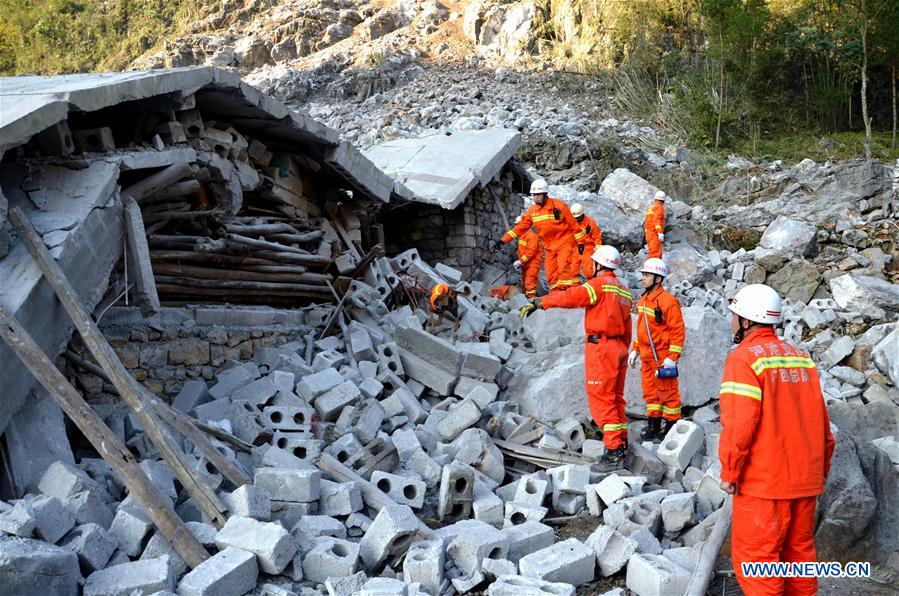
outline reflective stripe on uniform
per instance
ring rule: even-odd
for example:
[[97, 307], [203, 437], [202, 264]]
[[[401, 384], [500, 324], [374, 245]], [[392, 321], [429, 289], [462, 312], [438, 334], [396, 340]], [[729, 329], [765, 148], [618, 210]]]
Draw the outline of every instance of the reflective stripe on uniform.
[[663, 413], [668, 414], [679, 414], [681, 413], [681, 409], [680, 407], [676, 408], [671, 408], [664, 406], [662, 408]]
[[591, 285], [587, 284], [583, 284], [583, 286], [586, 290], [588, 294], [590, 302], [590, 305], [595, 305], [598, 299], [596, 293], [594, 289]]
[[602, 427], [603, 432], [619, 430], [627, 430], [628, 426], [628, 423], [621, 423], [617, 424], [606, 424]]
[[584, 238], [585, 237], [585, 233], [582, 231], [575, 233], [575, 236], [574, 234], [575, 239], [580, 240]]
[[553, 214], [547, 214], [545, 215], [540, 215], [532, 216], [532, 222], [535, 223], [552, 220], [556, 220]]
[[518, 239], [519, 238], [517, 234], [513, 231], [515, 230], [511, 230], [506, 233], [509, 235], [514, 239]]
[[767, 369], [788, 368], [815, 368], [814, 362], [809, 357], [793, 356], [766, 356], [756, 360], [751, 366], [756, 375]]
[[602, 287], [602, 291], [605, 292], [616, 293], [625, 298], [632, 299], [632, 296], [630, 292], [616, 285], [605, 285], [605, 283]]
[[683, 350], [682, 346], [672, 344], [670, 345], [669, 346], [669, 352], [674, 353], [680, 354]]
[[750, 384], [734, 382], [722, 382], [719, 395], [730, 394], [749, 397], [758, 401], [762, 401], [762, 393], [761, 388]]
[[647, 307], [639, 305], [638, 304], [637, 309], [638, 313], [646, 314], [647, 315], [654, 316], [654, 309]]
[[663, 409], [661, 404], [647, 404], [646, 408], [648, 412], [649, 411], [660, 411]]
[[519, 239], [518, 244], [520, 246], [527, 246], [527, 242], [523, 239]]

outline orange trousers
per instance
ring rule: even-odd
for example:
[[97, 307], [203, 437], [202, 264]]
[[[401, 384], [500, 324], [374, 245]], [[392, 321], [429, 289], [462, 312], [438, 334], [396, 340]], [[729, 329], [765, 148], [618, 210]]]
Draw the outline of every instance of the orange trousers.
[[521, 271], [521, 281], [526, 297], [534, 299], [537, 295], [537, 291], [541, 262], [539, 258], [535, 259], [524, 264]]
[[587, 246], [585, 247], [584, 255], [578, 254], [576, 248], [573, 254], [573, 259], [572, 268], [573, 268], [575, 278], [580, 272], [588, 279], [593, 278], [595, 263], [592, 258], [592, 255], [595, 247]]
[[574, 264], [573, 256], [578, 256], [576, 245], [572, 243], [566, 243], [559, 246], [551, 248], [546, 248], [544, 254], [544, 264], [551, 291], [556, 291], [565, 290], [578, 283], [577, 274]]
[[653, 232], [648, 232], [645, 234], [648, 252], [648, 258], [662, 258], [662, 244], [658, 237], [657, 233]]
[[603, 432], [603, 440], [606, 448], [610, 450], [627, 445], [627, 419], [625, 413], [624, 387], [627, 364], [628, 346], [619, 338], [602, 338], [595, 344], [588, 341], [585, 350], [585, 368], [587, 401], [592, 418]]
[[813, 540], [816, 496], [793, 499], [765, 499], [737, 493], [733, 500], [732, 535], [732, 550], [733, 564], [739, 584], [746, 596], [772, 596], [776, 595], [797, 596], [813, 596], [817, 590], [817, 578], [774, 578], [744, 577], [740, 563], [747, 562], [803, 562], [816, 560], [816, 552]]
[[681, 399], [678, 386], [678, 378], [659, 378], [655, 376], [656, 365], [650, 354], [647, 359], [641, 353], [641, 369], [643, 397], [646, 404], [647, 416], [651, 418], [663, 416], [667, 420], [678, 420], [681, 416]]

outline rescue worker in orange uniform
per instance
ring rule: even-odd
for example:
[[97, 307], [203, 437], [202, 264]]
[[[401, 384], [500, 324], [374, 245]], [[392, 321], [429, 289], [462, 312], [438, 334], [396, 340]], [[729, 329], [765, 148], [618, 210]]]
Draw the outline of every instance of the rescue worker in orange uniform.
[[596, 246], [602, 245], [602, 233], [595, 220], [585, 214], [583, 207], [580, 203], [574, 203], [571, 207], [571, 212], [579, 226], [580, 230], [584, 232], [584, 239], [585, 249], [582, 255], [575, 255], [575, 275], [581, 270], [586, 279], [593, 277], [594, 271], [594, 266], [592, 256]]
[[534, 204], [522, 216], [521, 220], [494, 245], [494, 250], [499, 250], [504, 243], [508, 243], [523, 236], [525, 232], [533, 226], [542, 243], [544, 251], [544, 264], [551, 291], [564, 290], [578, 283], [577, 274], [573, 269], [573, 254], [584, 254], [584, 234], [579, 228], [566, 203], [558, 199], [548, 197], [548, 186], [545, 180], [539, 179], [532, 183], [530, 191]]
[[653, 202], [645, 211], [645, 217], [644, 226], [645, 236], [648, 252], [648, 258], [662, 258], [662, 243], [664, 240], [664, 220], [665, 216], [664, 207], [666, 196], [664, 192], [660, 190], [655, 193]]
[[620, 252], [612, 246], [604, 245], [594, 249], [593, 258], [597, 265], [597, 274], [585, 283], [565, 291], [537, 299], [523, 308], [520, 315], [527, 316], [537, 309], [564, 308], [586, 308], [584, 324], [587, 339], [585, 350], [585, 368], [587, 401], [592, 418], [602, 431], [606, 451], [599, 465], [607, 470], [618, 469], [623, 465], [627, 450], [627, 419], [625, 413], [624, 389], [628, 348], [631, 338], [631, 320], [632, 296], [616, 277], [614, 271], [620, 264]]
[[774, 289], [762, 284], [751, 284], [740, 290], [730, 304], [736, 348], [727, 356], [720, 392], [721, 425], [719, 449], [721, 488], [733, 496], [732, 551], [734, 568], [741, 587], [747, 596], [768, 595], [814, 595], [817, 589], [816, 578], [764, 578], [744, 576], [741, 562], [805, 562], [817, 560], [813, 539], [816, 499], [823, 491], [834, 447], [828, 414], [821, 391], [816, 367], [807, 352], [778, 339], [773, 328], [782, 321], [781, 298]]
[[[513, 267], [521, 273], [521, 283], [527, 298], [536, 298], [541, 264], [542, 246], [539, 237], [532, 229], [528, 229], [518, 240], [517, 250], [518, 260], [513, 263]], [[522, 216], [516, 218], [516, 225], [520, 223]]]
[[[431, 327], [441, 324], [445, 315], [450, 314], [458, 327], [460, 321], [458, 313], [458, 300], [456, 290], [443, 283], [438, 283], [433, 287], [429, 297], [430, 310], [431, 314]], [[439, 316], [435, 321], [435, 315]]]
[[627, 363], [633, 368], [639, 356], [641, 364], [643, 398], [646, 404], [648, 423], [641, 435], [642, 440], [653, 441], [665, 436], [670, 428], [681, 416], [681, 400], [678, 388], [677, 362], [682, 353], [685, 339], [685, 327], [679, 301], [663, 288], [662, 282], [668, 273], [666, 264], [659, 258], [649, 258], [640, 269], [642, 276], [641, 284], [645, 291], [637, 303], [636, 337]]

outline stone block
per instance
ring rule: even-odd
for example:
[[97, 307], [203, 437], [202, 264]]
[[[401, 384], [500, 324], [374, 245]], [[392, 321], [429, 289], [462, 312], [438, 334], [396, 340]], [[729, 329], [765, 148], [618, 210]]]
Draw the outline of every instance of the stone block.
[[630, 487], [616, 474], [612, 474], [596, 484], [596, 491], [600, 498], [608, 507], [617, 501], [630, 495], [631, 491]]
[[74, 518], [57, 498], [44, 495], [37, 496], [28, 495], [18, 503], [34, 521], [36, 535], [45, 541], [54, 544], [76, 525]]
[[291, 561], [296, 553], [296, 544], [292, 537], [281, 525], [274, 523], [261, 522], [247, 517], [233, 516], [228, 519], [225, 525], [217, 534], [215, 538], [215, 544], [221, 550], [229, 547], [233, 547], [250, 552], [256, 555], [260, 568], [267, 573], [274, 574], [281, 573]]
[[141, 554], [143, 550], [145, 540], [153, 527], [152, 522], [141, 508], [122, 506], [117, 512], [109, 530], [110, 535], [116, 540], [121, 551], [133, 558]]
[[363, 506], [363, 501], [360, 489], [355, 482], [337, 483], [321, 479], [320, 487], [319, 510], [322, 515], [345, 516], [361, 510]]
[[508, 555], [510, 541], [505, 533], [486, 523], [476, 520], [464, 520], [457, 523], [459, 532], [447, 547], [447, 555], [452, 558], [456, 566], [463, 574], [468, 575], [480, 570], [483, 559], [505, 559]]
[[328, 422], [336, 420], [339, 416], [343, 408], [353, 403], [361, 397], [361, 393], [355, 383], [351, 381], [346, 381], [318, 396], [313, 403], [320, 420]]
[[23, 505], [20, 503], [15, 506], [7, 510], [0, 513], [0, 531], [7, 534], [24, 538], [30, 538], [36, 527], [36, 520], [31, 516]]
[[403, 562], [403, 580], [408, 584], [419, 583], [422, 589], [429, 594], [435, 595], [440, 593], [440, 587], [443, 582], [444, 574], [445, 550], [442, 541], [420, 541], [412, 544], [409, 549]]
[[587, 538], [586, 544], [592, 548], [595, 553], [600, 575], [607, 577], [620, 571], [627, 563], [629, 559], [636, 551], [638, 546], [636, 541], [623, 535], [606, 525], [599, 525], [595, 531]]
[[704, 446], [704, 435], [702, 429], [695, 423], [683, 419], [677, 421], [673, 427], [669, 430], [659, 447], [657, 453], [658, 458], [665, 464], [676, 467], [681, 470], [685, 470], [694, 456]]
[[519, 575], [503, 576], [491, 583], [487, 591], [487, 596], [575, 596], [575, 587], [570, 584], [559, 582], [551, 582]]
[[687, 592], [691, 578], [691, 573], [675, 564], [662, 556], [647, 554], [634, 554], [628, 564], [626, 580], [627, 588], [639, 596], [681, 596]]
[[103, 528], [96, 524], [84, 524], [73, 528], [63, 539], [60, 545], [76, 553], [82, 567], [89, 573], [105, 567], [118, 546], [117, 541], [108, 534]]
[[405, 505], [392, 505], [382, 508], [359, 543], [360, 555], [365, 564], [369, 567], [375, 567], [382, 563], [390, 556], [405, 553], [419, 529], [419, 521], [411, 508]]
[[480, 419], [481, 415], [481, 410], [474, 401], [466, 399], [460, 402], [455, 408], [449, 410], [448, 414], [437, 426], [437, 431], [442, 440], [446, 442], [451, 441], [460, 435], [463, 431], [477, 423]]
[[41, 541], [29, 539], [0, 539], [0, 592], [12, 595], [22, 594], [43, 596], [58, 595], [75, 596], [79, 591], [79, 583], [82, 578], [76, 553], [71, 550], [51, 545]]
[[592, 548], [574, 538], [570, 538], [525, 556], [518, 562], [521, 575], [546, 581], [567, 583], [577, 586], [593, 581], [596, 558], [596, 554]]
[[446, 519], [455, 520], [468, 518], [471, 514], [474, 486], [474, 474], [472, 468], [453, 462], [443, 467], [438, 498], [438, 516], [441, 520]]
[[130, 596], [135, 593], [142, 594], [151, 594], [161, 591], [167, 591], [171, 592], [174, 588], [174, 581], [165, 558], [157, 558], [119, 564], [96, 571], [87, 577], [84, 586], [83, 596]]
[[661, 503], [662, 516], [665, 532], [668, 534], [673, 535], [679, 532], [685, 527], [695, 522], [695, 513], [696, 493], [692, 492], [668, 495]]
[[251, 591], [255, 588], [258, 575], [258, 565], [254, 554], [240, 549], [228, 547], [206, 560], [183, 577], [178, 587], [178, 596], [215, 596], [227, 594], [240, 595]]
[[351, 576], [355, 573], [355, 569], [359, 556], [360, 548], [358, 544], [344, 540], [331, 537], [320, 537], [315, 540], [315, 545], [305, 556], [302, 566], [305, 580], [317, 583], [323, 583], [330, 578], [337, 578]]
[[196, 407], [211, 400], [205, 381], [197, 379], [185, 381], [185, 383], [171, 405], [176, 409], [185, 413], [189, 413]]
[[258, 468], [254, 476], [254, 485], [268, 492], [272, 500], [298, 502], [311, 502], [317, 500], [320, 495], [321, 472], [315, 469]]
[[114, 512], [100, 498], [94, 491], [84, 491], [75, 494], [62, 500], [63, 504], [74, 518], [77, 524], [95, 523], [105, 529], [109, 528], [114, 518]]
[[271, 514], [271, 501], [270, 494], [266, 489], [249, 484], [244, 484], [233, 491], [222, 495], [222, 500], [228, 508], [230, 514], [245, 517], [250, 517], [262, 521], [269, 521]]
[[38, 489], [44, 495], [55, 497], [61, 500], [83, 491], [89, 490], [95, 492], [99, 491], [99, 485], [84, 472], [72, 465], [59, 461], [51, 463], [39, 482]]
[[407, 505], [411, 508], [416, 509], [420, 509], [423, 505], [426, 492], [426, 485], [423, 481], [405, 477], [380, 471], [373, 472], [370, 480], [376, 487], [387, 494], [397, 503], [403, 505]]

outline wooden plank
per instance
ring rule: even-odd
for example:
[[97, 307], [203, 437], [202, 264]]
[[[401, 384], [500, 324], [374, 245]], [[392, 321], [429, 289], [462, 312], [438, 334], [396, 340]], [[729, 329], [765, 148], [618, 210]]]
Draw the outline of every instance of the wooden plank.
[[72, 386], [6, 308], [0, 306], [0, 334], [10, 348], [66, 413], [102, 457], [111, 467], [119, 479], [142, 507], [165, 538], [170, 542], [181, 557], [193, 569], [210, 556], [173, 510], [168, 500], [150, 480], [139, 466], [134, 456], [83, 399], [76, 389]]
[[50, 255], [42, 241], [20, 208], [16, 207], [9, 212], [9, 218], [20, 239], [26, 246], [78, 330], [83, 342], [136, 417], [147, 436], [171, 468], [178, 480], [193, 499], [200, 510], [213, 524], [222, 527], [226, 520], [227, 509], [214, 492], [210, 490], [197, 479], [187, 465], [181, 452], [170, 438], [154, 410], [153, 403], [159, 399], [137, 382], [128, 372], [79, 300], [73, 288], [56, 262]]

